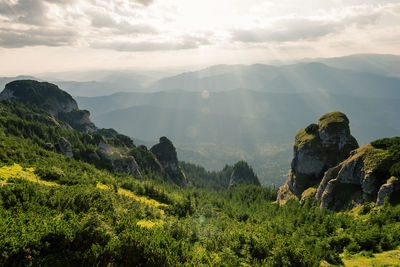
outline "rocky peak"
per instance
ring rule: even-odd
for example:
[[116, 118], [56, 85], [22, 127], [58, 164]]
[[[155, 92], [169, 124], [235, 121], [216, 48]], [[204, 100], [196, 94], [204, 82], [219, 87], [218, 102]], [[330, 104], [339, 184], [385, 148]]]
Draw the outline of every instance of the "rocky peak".
[[151, 148], [151, 152], [155, 155], [160, 162], [160, 163], [169, 162], [178, 162], [176, 149], [170, 140], [166, 137], [162, 137], [159, 139], [159, 143], [155, 145]]
[[296, 136], [293, 149], [294, 153], [290, 171], [285, 185], [280, 188], [278, 194], [278, 200], [283, 200], [293, 195], [299, 197], [307, 188], [318, 185], [322, 178], [325, 171], [341, 162], [349, 156], [351, 151], [357, 148], [358, 144], [354, 137], [350, 135], [349, 121], [346, 115], [340, 112], [332, 112], [324, 115], [319, 119], [318, 124], [312, 124], [298, 132]]
[[3, 91], [0, 95], [0, 100], [11, 99], [16, 99], [22, 102], [35, 104], [45, 109], [52, 115], [57, 117], [61, 113], [67, 113], [72, 111], [78, 109], [78, 105], [71, 95], [62, 90], [56, 85], [46, 82], [40, 82], [33, 80], [19, 80], [8, 83]]
[[260, 186], [261, 185], [258, 178], [251, 167], [249, 166], [247, 162], [243, 161], [239, 161], [233, 166], [233, 170], [230, 179], [229, 183], [229, 187], [231, 187], [235, 185], [244, 184], [251, 184]]
[[0, 100], [15, 99], [22, 102], [36, 105], [44, 109], [53, 116], [60, 120], [64, 121], [71, 125], [75, 129], [80, 131], [93, 132], [97, 130], [97, 128], [89, 119], [90, 114], [89, 111], [83, 110], [79, 110], [76, 101], [66, 92], [60, 89], [57, 85], [46, 82], [40, 82], [33, 80], [17, 80], [6, 84], [5, 89], [0, 94]]
[[176, 184], [182, 187], [184, 187], [188, 184], [185, 176], [180, 167], [179, 167], [176, 149], [170, 140], [166, 137], [161, 137], [158, 144], [154, 145], [150, 150], [154, 154], [164, 170], [171, 180]]

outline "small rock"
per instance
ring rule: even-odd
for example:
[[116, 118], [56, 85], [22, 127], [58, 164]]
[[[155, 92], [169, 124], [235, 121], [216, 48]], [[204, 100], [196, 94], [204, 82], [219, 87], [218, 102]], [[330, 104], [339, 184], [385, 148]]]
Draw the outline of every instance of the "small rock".
[[71, 158], [73, 157], [72, 147], [69, 141], [63, 137], [62, 137], [58, 139], [58, 148], [59, 152], [63, 154], [63, 155], [68, 157]]

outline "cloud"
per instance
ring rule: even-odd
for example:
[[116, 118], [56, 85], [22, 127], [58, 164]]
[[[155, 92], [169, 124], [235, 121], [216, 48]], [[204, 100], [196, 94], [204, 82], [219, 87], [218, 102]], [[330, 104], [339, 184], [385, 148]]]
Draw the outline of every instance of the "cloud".
[[362, 28], [376, 23], [380, 17], [387, 13], [391, 9], [385, 8], [374, 10], [364, 7], [360, 7], [356, 8], [349, 8], [346, 14], [338, 16], [333, 16], [326, 18], [307, 17], [283, 18], [275, 20], [269, 27], [257, 27], [250, 29], [235, 29], [231, 32], [232, 38], [235, 41], [246, 43], [282, 42], [290, 42], [302, 40], [314, 40], [327, 35], [337, 33], [342, 31], [349, 27], [357, 27]]
[[[16, 48], [41, 45], [46, 46], [64, 46], [89, 43], [95, 38], [99, 36], [110, 39], [115, 38], [119, 36], [145, 34], [154, 34], [158, 33], [157, 29], [141, 20], [133, 20], [132, 15], [137, 8], [141, 10], [145, 7], [150, 5], [155, 1], [149, 0], [120, 0], [116, 2], [91, 0], [86, 1], [78, 0], [0, 0], [0, 47], [11, 48]], [[124, 15], [115, 13], [122, 8], [128, 13]]]
[[109, 13], [101, 12], [93, 12], [89, 14], [90, 18], [92, 27], [112, 30], [116, 34], [153, 34], [159, 32], [155, 28], [148, 24], [133, 24], [124, 19], [118, 22], [114, 17], [114, 16]]
[[144, 6], [148, 6], [152, 4], [154, 1], [155, 0], [136, 0], [136, 2], [137, 2]]
[[135, 42], [125, 41], [105, 42], [101, 41], [93, 42], [91, 45], [92, 48], [103, 49], [110, 49], [118, 51], [133, 51], [137, 52], [142, 51], [160, 51], [179, 50], [194, 49], [204, 45], [208, 45], [209, 43], [207, 39], [200, 37], [186, 36], [177, 41], [167, 41], [163, 42], [155, 41], [143, 41]]
[[294, 20], [289, 20], [284, 22], [284, 28], [279, 29], [267, 28], [258, 28], [254, 29], [246, 30], [241, 29], [233, 31], [233, 39], [236, 41], [251, 43], [268, 42], [281, 42], [294, 41], [306, 39], [312, 39], [320, 37], [336, 31], [338, 30], [338, 25], [330, 23], [326, 23], [322, 22], [303, 19], [296, 19]]
[[37, 46], [41, 45], [50, 46], [56, 46], [71, 45], [74, 41], [76, 37], [76, 33], [69, 31], [60, 31], [59, 29], [51, 30], [19, 30], [9, 31], [4, 29], [0, 29], [0, 46], [8, 48], [19, 48], [29, 46]]
[[42, 25], [47, 22], [47, 18], [45, 15], [47, 12], [47, 7], [44, 3], [44, 1], [36, 0], [25, 0], [21, 1], [17, 1], [16, 3], [9, 1], [0, 1], [0, 15], [7, 18], [9, 21], [27, 24]]
[[[179, 7], [180, 0], [117, 0], [113, 1], [103, 0], [0, 0], [0, 47], [15, 48], [41, 45], [46, 46], [72, 46], [98, 48], [120, 51], [145, 51], [178, 50], [197, 48], [206, 45], [212, 45], [216, 47], [245, 49], [249, 47], [265, 47], [265, 44], [279, 45], [321, 39], [326, 36], [350, 35], [349, 32], [360, 32], [366, 28], [370, 29], [387, 28], [399, 22], [400, 4], [387, 4], [388, 0], [383, 0], [383, 4], [377, 3], [377, 0], [367, 0], [367, 5], [361, 0], [326, 0], [336, 5], [320, 3], [310, 16], [310, 2], [301, 7], [292, 0], [285, 0], [278, 3], [271, 3], [265, 8], [259, 5], [264, 0], [256, 0], [251, 4], [252, 8], [247, 9], [248, 5], [238, 0], [222, 0], [218, 6], [209, 0], [194, 7], [189, 0], [185, 1], [185, 8]], [[224, 7], [231, 3], [233, 11], [228, 13]], [[376, 26], [380, 22], [386, 18], [386, 22]], [[239, 25], [233, 30], [230, 25]], [[220, 7], [213, 10], [214, 6]]]

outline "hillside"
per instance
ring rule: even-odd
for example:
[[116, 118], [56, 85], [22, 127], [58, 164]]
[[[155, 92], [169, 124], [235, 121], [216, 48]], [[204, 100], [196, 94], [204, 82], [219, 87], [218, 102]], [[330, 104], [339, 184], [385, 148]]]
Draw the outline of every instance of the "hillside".
[[[184, 265], [231, 266], [245, 265], [258, 266], [316, 266], [322, 264], [339, 264], [343, 262], [340, 254], [353, 255], [367, 251], [376, 253], [393, 249], [400, 245], [400, 206], [387, 202], [376, 208], [374, 203], [365, 202], [349, 212], [335, 213], [319, 207], [315, 199], [309, 198], [300, 203], [295, 200], [288, 200], [284, 206], [274, 202], [278, 193], [274, 189], [261, 187], [251, 167], [246, 162], [239, 162], [233, 166], [226, 166], [221, 172], [210, 172], [199, 166], [182, 162], [178, 168], [175, 147], [166, 137], [161, 138], [159, 144], [150, 150], [143, 146], [135, 146], [131, 140], [110, 129], [101, 129], [96, 133], [81, 131], [69, 127], [67, 122], [53, 117], [44, 109], [30, 103], [11, 99], [0, 101], [0, 253], [0, 265], [9, 266], [65, 265], [158, 266]], [[111, 149], [118, 149], [122, 156], [129, 150], [136, 160], [142, 177], [138, 177], [135, 173], [121, 172], [114, 165], [106, 166], [91, 161], [81, 153], [89, 149], [95, 152], [98, 137]], [[70, 141], [73, 157], [66, 155], [55, 149], [50, 149], [46, 144], [57, 141], [61, 136]], [[377, 149], [387, 149], [392, 157], [397, 157], [398, 147], [397, 138], [373, 142]], [[181, 188], [172, 180], [173, 176], [169, 170], [183, 169], [188, 185]], [[321, 119], [321, 127], [346, 121], [342, 115], [337, 120], [325, 115], [329, 122]], [[396, 166], [391, 174], [398, 175]]]

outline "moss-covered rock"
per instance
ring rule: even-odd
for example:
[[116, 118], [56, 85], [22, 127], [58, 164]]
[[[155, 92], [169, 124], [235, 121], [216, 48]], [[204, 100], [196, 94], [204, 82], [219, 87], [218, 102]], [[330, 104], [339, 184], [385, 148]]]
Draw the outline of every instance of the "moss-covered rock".
[[341, 162], [349, 156], [350, 152], [358, 147], [358, 144], [354, 137], [350, 135], [349, 121], [346, 115], [340, 112], [332, 112], [324, 115], [319, 119], [318, 124], [312, 124], [298, 132], [295, 137], [294, 146], [294, 154], [288, 179], [284, 187], [281, 187], [278, 193], [278, 200], [284, 198], [284, 195], [291, 195], [284, 191], [289, 190], [298, 197], [309, 187], [318, 186], [322, 178], [325, 171]]
[[78, 105], [71, 95], [64, 91], [54, 84], [46, 82], [40, 82], [33, 80], [19, 80], [8, 83], [0, 95], [0, 100], [14, 99], [27, 104], [33, 104], [45, 110], [57, 119], [67, 123], [71, 127], [79, 131], [94, 133], [98, 129], [90, 120], [90, 113], [86, 110], [79, 110]]
[[17, 99], [22, 102], [27, 103], [34, 104], [43, 108], [47, 111], [54, 116], [56, 116], [60, 113], [65, 112], [70, 112], [79, 108], [75, 100], [66, 92], [62, 90], [56, 85], [46, 82], [40, 82], [33, 80], [18, 80], [8, 83], [3, 91], [0, 95], [0, 100], [11, 99]]
[[320, 207], [336, 210], [354, 206], [364, 202], [376, 202], [377, 205], [382, 205], [386, 197], [392, 198], [392, 193], [400, 189], [396, 177], [389, 179], [396, 171], [396, 166], [400, 159], [400, 138], [397, 137], [378, 140], [364, 146], [352, 152], [349, 158], [345, 160], [333, 168], [329, 169], [325, 174], [320, 184], [315, 198], [320, 202]]

